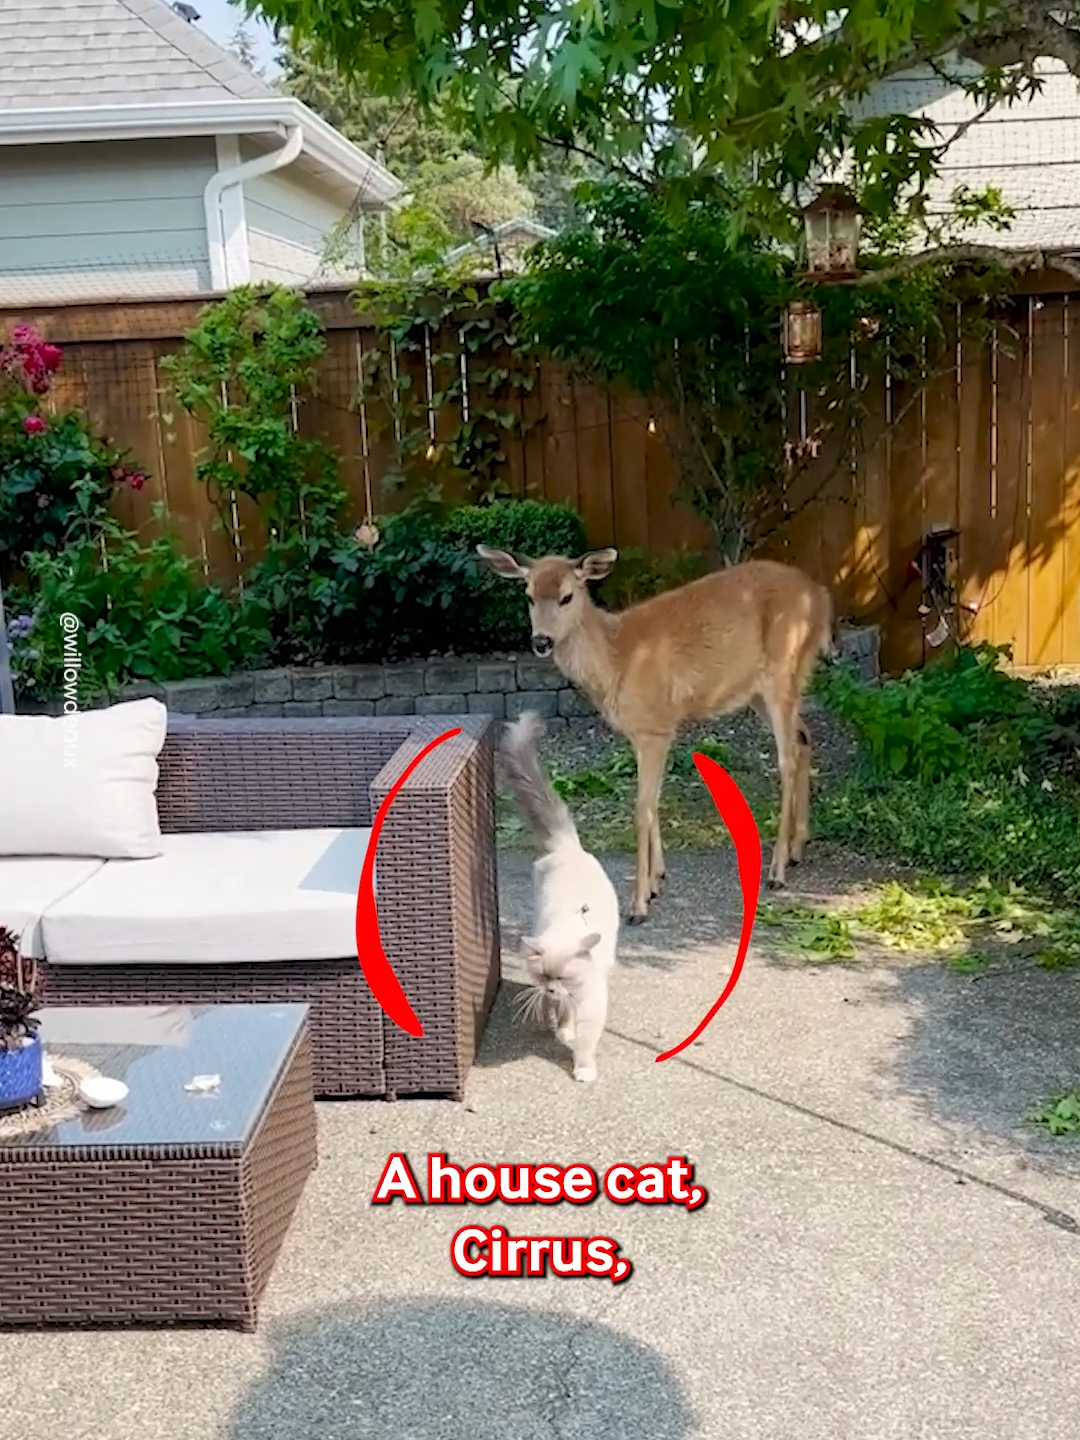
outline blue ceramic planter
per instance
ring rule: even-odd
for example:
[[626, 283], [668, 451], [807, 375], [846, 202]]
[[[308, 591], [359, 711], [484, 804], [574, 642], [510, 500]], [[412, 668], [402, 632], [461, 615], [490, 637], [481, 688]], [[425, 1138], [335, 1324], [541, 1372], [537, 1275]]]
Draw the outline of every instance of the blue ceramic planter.
[[0, 1111], [17, 1108], [37, 1100], [43, 1088], [43, 1051], [40, 1038], [34, 1037], [29, 1045], [11, 1050], [0, 1050]]

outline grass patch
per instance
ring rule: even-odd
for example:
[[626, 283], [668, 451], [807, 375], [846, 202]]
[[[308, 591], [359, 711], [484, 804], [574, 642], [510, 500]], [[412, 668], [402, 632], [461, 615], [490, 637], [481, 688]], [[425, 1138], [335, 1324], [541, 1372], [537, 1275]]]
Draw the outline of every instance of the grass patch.
[[[682, 743], [672, 746], [659, 810], [666, 851], [713, 849], [729, 843], [729, 834], [693, 762], [693, 753], [701, 753], [723, 765], [738, 783], [756, 816], [763, 838], [775, 834], [777, 802], [774, 784], [761, 768], [732, 755], [729, 745], [716, 737], [706, 737], [694, 744]], [[636, 761], [626, 743], [617, 743], [610, 753], [592, 765], [571, 767], [562, 760], [557, 739], [545, 755], [545, 764], [554, 788], [570, 805], [584, 845], [592, 851], [611, 854], [636, 852], [634, 809], [636, 794]], [[500, 793], [497, 815], [500, 841], [513, 848], [531, 848], [532, 841], [509, 796]]]
[[1054, 792], [1022, 787], [1010, 776], [949, 777], [929, 786], [914, 780], [890, 780], [862, 769], [816, 799], [814, 816], [817, 833], [858, 853], [878, 859], [894, 859], [939, 874], [946, 871], [986, 876], [989, 882], [1003, 887], [1014, 884], [1027, 892], [1073, 906], [1080, 906], [1080, 787], [1063, 780]]
[[1052, 1137], [1057, 1138], [1080, 1133], [1080, 1090], [1074, 1089], [1059, 1093], [1042, 1104], [1027, 1117], [1029, 1122], [1046, 1130]]

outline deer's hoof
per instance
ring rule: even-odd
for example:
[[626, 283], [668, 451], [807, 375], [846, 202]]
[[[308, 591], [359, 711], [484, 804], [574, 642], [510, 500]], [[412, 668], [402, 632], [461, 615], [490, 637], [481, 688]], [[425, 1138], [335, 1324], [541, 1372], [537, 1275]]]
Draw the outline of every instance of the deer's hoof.
[[786, 888], [786, 882], [782, 879], [774, 877], [769, 877], [767, 884], [767, 888], [771, 891], [778, 891]]
[[648, 918], [648, 911], [642, 913], [630, 912], [626, 918], [627, 925], [640, 925], [646, 922]]

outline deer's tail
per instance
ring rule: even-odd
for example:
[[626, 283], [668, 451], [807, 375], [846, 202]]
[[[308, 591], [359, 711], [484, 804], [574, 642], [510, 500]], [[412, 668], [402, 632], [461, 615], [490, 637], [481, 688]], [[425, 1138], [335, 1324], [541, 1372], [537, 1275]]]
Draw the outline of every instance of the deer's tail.
[[579, 843], [576, 826], [565, 802], [556, 792], [539, 765], [538, 742], [546, 727], [539, 715], [530, 711], [522, 714], [505, 732], [502, 750], [502, 766], [517, 805], [539, 838], [546, 854], [563, 842]]

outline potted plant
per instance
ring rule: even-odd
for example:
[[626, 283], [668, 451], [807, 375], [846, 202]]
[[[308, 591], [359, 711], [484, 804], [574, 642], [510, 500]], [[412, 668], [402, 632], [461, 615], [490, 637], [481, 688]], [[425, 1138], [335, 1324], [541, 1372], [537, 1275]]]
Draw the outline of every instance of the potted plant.
[[38, 1031], [39, 1021], [33, 1014], [40, 1002], [37, 992], [37, 970], [35, 962], [21, 955], [18, 937], [0, 925], [0, 1111], [14, 1109], [39, 1100], [43, 1089], [43, 1053]]

